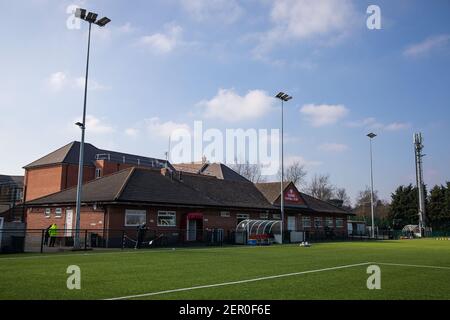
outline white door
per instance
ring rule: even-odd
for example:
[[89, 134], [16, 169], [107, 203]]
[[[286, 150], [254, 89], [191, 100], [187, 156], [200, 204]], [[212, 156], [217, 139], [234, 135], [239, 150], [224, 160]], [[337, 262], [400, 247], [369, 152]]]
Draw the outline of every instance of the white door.
[[65, 230], [65, 235], [66, 237], [70, 237], [72, 236], [73, 222], [73, 210], [71, 209], [67, 209], [66, 212]]
[[296, 217], [294, 216], [288, 216], [287, 227], [288, 231], [295, 231], [296, 229]]
[[196, 240], [197, 224], [197, 220], [188, 220], [187, 237], [187, 241], [194, 241]]
[[0, 217], [0, 252], [1, 250], [1, 246], [3, 234], [2, 231], [3, 233], [2, 229], [3, 231], [4, 218], [2, 217]]

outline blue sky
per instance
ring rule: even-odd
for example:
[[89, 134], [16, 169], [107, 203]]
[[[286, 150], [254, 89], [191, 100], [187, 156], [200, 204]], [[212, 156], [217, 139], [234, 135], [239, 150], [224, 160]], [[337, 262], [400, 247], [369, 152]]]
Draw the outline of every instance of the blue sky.
[[[431, 1], [255, 0], [239, 1], [229, 0], [73, 1], [30, 0], [26, 1], [0, 1], [0, 10], [9, 13], [2, 18], [0, 59], [2, 68], [0, 79], [0, 173], [5, 174], [22, 174], [22, 166], [71, 141], [79, 139], [79, 131], [73, 124], [81, 116], [87, 26], [82, 24], [80, 29], [67, 28], [68, 6], [78, 5], [107, 16], [114, 21], [104, 29], [96, 28], [93, 34], [88, 105], [87, 140], [98, 147], [163, 158], [170, 131], [175, 128], [192, 128], [194, 120], [202, 120], [205, 128], [279, 128], [279, 106], [272, 96], [282, 89], [295, 97], [286, 107], [286, 156], [288, 161], [298, 160], [305, 164], [310, 177], [315, 173], [329, 173], [333, 183], [348, 190], [352, 200], [369, 182], [369, 147], [367, 133], [373, 131], [379, 135], [374, 141], [374, 161], [375, 187], [386, 200], [397, 186], [414, 182], [413, 132], [422, 132], [425, 139], [425, 180], [430, 186], [450, 179], [450, 150], [448, 141], [450, 121], [450, 1], [442, 0]], [[370, 30], [366, 27], [367, 7], [372, 4], [381, 7], [382, 30]]]

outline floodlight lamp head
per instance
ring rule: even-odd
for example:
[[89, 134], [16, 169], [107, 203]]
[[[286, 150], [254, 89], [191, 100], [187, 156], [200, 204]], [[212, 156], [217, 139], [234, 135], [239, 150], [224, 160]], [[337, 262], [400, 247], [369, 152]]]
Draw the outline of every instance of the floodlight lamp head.
[[101, 27], [103, 27], [110, 22], [111, 22], [111, 19], [107, 18], [108, 17], [104, 17], [100, 19], [96, 22], [94, 23]]
[[81, 122], [77, 122], [74, 124], [82, 129], [84, 128], [84, 126]]
[[285, 94], [284, 92], [281, 92], [277, 94], [276, 97], [277, 98], [281, 99]]
[[371, 139], [375, 138], [377, 135], [373, 133], [370, 133], [366, 135]]
[[77, 8], [75, 11], [75, 17], [78, 18], [83, 19], [84, 21], [86, 14], [86, 9], [81, 8]]

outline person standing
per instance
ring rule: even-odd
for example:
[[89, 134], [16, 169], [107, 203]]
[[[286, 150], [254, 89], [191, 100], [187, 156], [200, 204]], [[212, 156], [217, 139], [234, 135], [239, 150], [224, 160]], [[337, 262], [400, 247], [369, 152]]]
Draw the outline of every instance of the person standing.
[[44, 238], [44, 243], [47, 247], [49, 245], [48, 241], [50, 236], [49, 231], [50, 233], [50, 229], [52, 225], [50, 225], [46, 228]]
[[143, 241], [145, 237], [146, 231], [147, 231], [146, 224], [144, 223], [142, 223], [138, 228], [137, 240], [135, 249], [140, 249]]
[[57, 226], [54, 222], [49, 229], [50, 242], [49, 247], [54, 247], [55, 245], [57, 234]]

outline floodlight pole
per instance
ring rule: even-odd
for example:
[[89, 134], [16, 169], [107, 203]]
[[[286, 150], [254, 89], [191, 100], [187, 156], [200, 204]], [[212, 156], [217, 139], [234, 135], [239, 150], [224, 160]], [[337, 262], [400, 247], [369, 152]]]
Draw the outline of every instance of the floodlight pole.
[[371, 227], [372, 225], [371, 232], [371, 238], [375, 238], [375, 234], [374, 229], [375, 229], [374, 218], [374, 191], [373, 172], [373, 159], [372, 140], [377, 136], [373, 133], [371, 133], [367, 135], [369, 137], [370, 143], [370, 157], [371, 177]]
[[284, 218], [284, 103], [292, 99], [292, 97], [288, 95], [283, 92], [279, 92], [275, 97], [281, 100], [281, 171], [280, 194], [280, 205], [281, 221], [281, 225], [280, 229], [281, 233], [281, 244], [283, 244], [283, 240]]
[[84, 151], [86, 118], [87, 98], [88, 79], [89, 69], [91, 34], [92, 23], [94, 23], [102, 28], [112, 20], [106, 17], [97, 20], [97, 13], [90, 12], [86, 15], [86, 9], [77, 8], [74, 16], [89, 23], [86, 68], [85, 80], [84, 97], [83, 110], [82, 123], [77, 123], [81, 130], [81, 138], [79, 156], [78, 178], [77, 185], [76, 208], [76, 221], [74, 241], [74, 249], [80, 249], [80, 229], [82, 188], [84, 165]]
[[86, 72], [85, 77], [84, 100], [83, 108], [82, 125], [80, 126], [81, 132], [81, 137], [79, 157], [78, 179], [77, 186], [76, 211], [76, 220], [74, 244], [74, 249], [80, 249], [80, 222], [81, 202], [82, 190], [84, 162], [84, 153], [85, 131], [86, 114], [87, 98], [88, 79], [89, 67], [90, 47], [91, 35], [91, 30], [92, 22], [89, 22], [88, 41], [87, 53]]
[[281, 175], [280, 194], [281, 200], [280, 204], [281, 212], [281, 244], [283, 244], [284, 219], [284, 187], [283, 189], [284, 183], [284, 101], [285, 100], [281, 99]]

